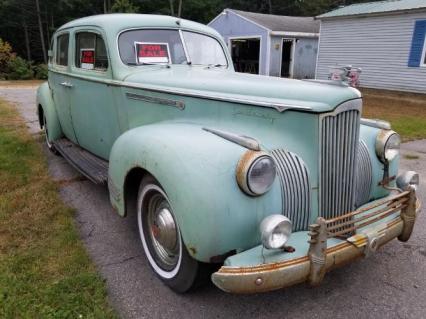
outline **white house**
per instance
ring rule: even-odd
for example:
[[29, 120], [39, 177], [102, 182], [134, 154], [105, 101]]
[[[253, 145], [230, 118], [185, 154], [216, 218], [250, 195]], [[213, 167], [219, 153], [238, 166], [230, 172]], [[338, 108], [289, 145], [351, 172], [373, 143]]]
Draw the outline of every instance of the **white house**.
[[327, 79], [330, 67], [337, 65], [349, 65], [362, 68], [360, 81], [362, 87], [426, 93], [426, 0], [393, 0], [349, 5], [316, 17], [321, 21], [319, 47], [316, 71], [316, 79]]

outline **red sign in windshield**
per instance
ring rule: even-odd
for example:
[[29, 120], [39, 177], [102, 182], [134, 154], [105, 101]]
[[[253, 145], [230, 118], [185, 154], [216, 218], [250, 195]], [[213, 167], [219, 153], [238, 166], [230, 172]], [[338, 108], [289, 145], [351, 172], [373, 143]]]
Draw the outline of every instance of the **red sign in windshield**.
[[94, 64], [94, 59], [95, 57], [94, 50], [81, 50], [81, 63]]
[[169, 53], [167, 44], [137, 43], [136, 46], [138, 59], [139, 63], [169, 63]]

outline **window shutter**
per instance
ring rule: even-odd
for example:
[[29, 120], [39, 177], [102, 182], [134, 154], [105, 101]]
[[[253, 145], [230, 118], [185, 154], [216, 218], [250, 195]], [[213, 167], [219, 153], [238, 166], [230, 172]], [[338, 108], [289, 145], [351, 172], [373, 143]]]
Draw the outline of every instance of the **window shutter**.
[[419, 67], [421, 63], [422, 54], [425, 40], [426, 32], [426, 20], [417, 20], [415, 24], [413, 36], [412, 41], [411, 49], [409, 57], [408, 66], [411, 67]]

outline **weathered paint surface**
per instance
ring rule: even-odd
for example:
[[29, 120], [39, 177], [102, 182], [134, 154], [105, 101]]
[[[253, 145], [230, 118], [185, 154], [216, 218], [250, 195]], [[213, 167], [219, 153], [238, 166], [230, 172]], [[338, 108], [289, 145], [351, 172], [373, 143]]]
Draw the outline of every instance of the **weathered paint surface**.
[[[411, 234], [412, 224], [405, 221], [401, 210], [396, 210], [390, 215], [384, 215], [370, 227], [362, 227], [356, 230], [356, 234], [346, 240], [333, 237], [327, 239], [327, 234], [323, 233], [323, 239], [320, 243], [317, 231], [296, 233], [297, 238], [291, 237], [288, 244], [296, 248], [293, 254], [279, 250], [266, 250], [259, 246], [234, 256], [228, 257], [224, 266], [212, 275], [212, 281], [224, 291], [238, 293], [254, 293], [278, 289], [307, 281], [314, 285], [320, 284], [326, 272], [359, 258], [368, 256], [379, 248], [397, 237], [403, 241], [407, 240]], [[363, 206], [359, 210], [367, 214], [371, 213], [370, 208], [374, 212], [373, 206], [388, 201], [392, 202], [403, 195], [392, 195], [382, 200]], [[420, 209], [420, 204], [418, 200], [414, 205], [405, 207], [406, 214], [413, 217], [413, 222]], [[321, 226], [317, 224], [312, 227], [318, 230]], [[415, 199], [413, 191], [409, 197]], [[407, 200], [408, 191], [404, 195]], [[316, 255], [311, 256], [314, 250]], [[384, 207], [386, 203], [378, 207]], [[408, 237], [403, 236], [408, 233]]]
[[[332, 110], [345, 101], [360, 98], [359, 92], [351, 88], [301, 81], [234, 73], [232, 65], [227, 68], [208, 68], [204, 66], [173, 65], [169, 68], [162, 66], [126, 66], [121, 62], [116, 44], [117, 34], [126, 28], [145, 27], [177, 28], [176, 18], [133, 15], [107, 15], [81, 19], [61, 27], [59, 33], [68, 32], [73, 40], [76, 30], [87, 28], [99, 32], [105, 40], [109, 57], [109, 70], [104, 73], [75, 69], [74, 45], [72, 41], [69, 50], [69, 64], [66, 68], [49, 63], [49, 87], [42, 85], [37, 98], [51, 122], [53, 139], [63, 134], [88, 150], [109, 161], [111, 203], [123, 216], [125, 212], [124, 193], [124, 182], [128, 172], [137, 167], [147, 170], [160, 182], [168, 196], [180, 226], [185, 244], [196, 259], [208, 262], [212, 256], [222, 255], [232, 250], [241, 252], [259, 244], [258, 224], [266, 215], [282, 212], [281, 194], [278, 179], [266, 195], [258, 197], [250, 197], [241, 191], [236, 182], [236, 166], [245, 148], [202, 129], [206, 127], [252, 137], [260, 142], [262, 150], [268, 152], [275, 149], [284, 149], [301, 157], [309, 169], [312, 198], [312, 221], [318, 216], [318, 165], [319, 151], [318, 138], [320, 115]], [[367, 144], [373, 167], [371, 199], [385, 196], [388, 192], [376, 185], [383, 178], [383, 166], [375, 156], [374, 145], [378, 129], [361, 125], [360, 138]], [[218, 33], [210, 28], [181, 19], [180, 28], [205, 33], [218, 39], [225, 49], [225, 44]], [[275, 103], [307, 107], [309, 111], [290, 108], [280, 112], [271, 106]], [[234, 103], [235, 98], [265, 103], [262, 107], [242, 102]], [[396, 175], [398, 159], [391, 164], [390, 174]], [[72, 88], [61, 86], [61, 82], [72, 83]], [[155, 103], [168, 100], [175, 103]], [[143, 100], [131, 97], [144, 96]]]

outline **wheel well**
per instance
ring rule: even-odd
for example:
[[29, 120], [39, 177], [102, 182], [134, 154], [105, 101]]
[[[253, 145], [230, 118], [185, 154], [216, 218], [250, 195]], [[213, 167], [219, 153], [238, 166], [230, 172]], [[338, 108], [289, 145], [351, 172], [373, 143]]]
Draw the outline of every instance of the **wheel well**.
[[133, 168], [127, 173], [124, 184], [124, 192], [125, 212], [125, 216], [132, 215], [136, 214], [137, 208], [137, 200], [139, 188], [142, 179], [145, 175], [149, 174], [145, 169], [138, 167]]
[[40, 129], [44, 128], [43, 127], [43, 118], [44, 112], [41, 104], [39, 104], [38, 107], [38, 122], [39, 120]]

